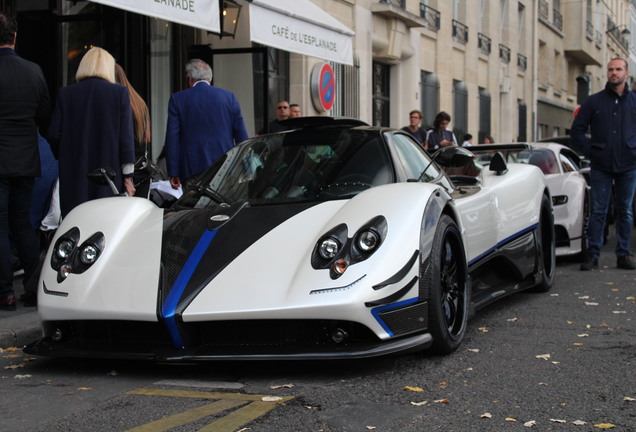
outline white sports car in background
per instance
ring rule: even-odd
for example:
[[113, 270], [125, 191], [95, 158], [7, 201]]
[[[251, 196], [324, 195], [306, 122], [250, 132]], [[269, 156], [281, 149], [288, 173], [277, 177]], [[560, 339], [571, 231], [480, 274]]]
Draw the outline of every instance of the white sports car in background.
[[439, 166], [456, 167], [473, 160], [474, 154], [457, 147], [442, 149], [431, 158], [408, 134], [394, 129], [371, 127], [357, 120], [322, 117], [304, 117], [286, 121], [291, 131], [254, 137], [231, 149], [224, 157], [204, 172], [170, 209], [165, 210], [144, 199], [116, 197], [87, 202], [71, 211], [57, 230], [39, 280], [38, 309], [43, 324], [43, 338], [25, 349], [29, 354], [149, 359], [165, 361], [236, 359], [302, 359], [370, 357], [400, 351], [429, 348], [442, 353], [453, 352], [462, 342], [470, 313], [496, 300], [524, 289], [548, 291], [554, 282], [555, 264], [552, 201], [544, 176], [533, 166], [506, 163], [501, 153], [492, 158], [488, 169], [473, 176], [448, 177]]
[[545, 176], [551, 193], [554, 212], [556, 244], [556, 256], [581, 255], [586, 249], [586, 232], [590, 214], [590, 189], [583, 173], [586, 169], [579, 155], [573, 149], [557, 143], [542, 142], [540, 143], [527, 143], [480, 145], [471, 147], [471, 151], [477, 155], [478, 160], [487, 163], [490, 154], [497, 150], [506, 156], [509, 162], [527, 163], [539, 167]]

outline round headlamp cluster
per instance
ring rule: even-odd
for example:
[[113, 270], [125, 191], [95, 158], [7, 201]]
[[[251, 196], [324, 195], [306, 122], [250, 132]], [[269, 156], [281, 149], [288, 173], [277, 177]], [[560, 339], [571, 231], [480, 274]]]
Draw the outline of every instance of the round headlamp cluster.
[[387, 234], [387, 222], [383, 216], [377, 216], [364, 225], [349, 239], [348, 234], [348, 227], [344, 224], [340, 224], [324, 234], [318, 241], [315, 247], [311, 262], [314, 269], [329, 269], [333, 280], [341, 275], [352, 265], [367, 259], [380, 247]]
[[51, 258], [51, 266], [57, 273], [57, 279], [59, 283], [66, 279], [72, 273], [79, 274], [87, 270], [99, 257], [103, 250], [105, 241], [103, 233], [97, 232], [91, 236], [81, 244], [79, 244], [80, 236], [80, 232], [78, 228], [74, 227], [58, 238], [55, 244]]

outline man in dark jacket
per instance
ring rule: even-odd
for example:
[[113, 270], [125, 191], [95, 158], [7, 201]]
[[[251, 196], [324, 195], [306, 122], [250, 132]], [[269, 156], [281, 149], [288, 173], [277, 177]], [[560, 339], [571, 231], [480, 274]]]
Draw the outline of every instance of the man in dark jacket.
[[[14, 50], [16, 41], [17, 25], [15, 19], [0, 12], [0, 310], [16, 310], [16, 301], [13, 289], [13, 256], [9, 235], [10, 231], [25, 273], [24, 278], [25, 288], [30, 277], [38, 277], [34, 274], [38, 259], [37, 239], [30, 223], [30, 207], [34, 178], [40, 176], [40, 162], [38, 148], [38, 126], [45, 129], [48, 121], [49, 109], [49, 97], [46, 82], [39, 66], [16, 55]], [[34, 306], [35, 293], [31, 293], [28, 304]]]
[[[582, 105], [572, 124], [571, 136], [591, 162], [590, 181], [592, 197], [592, 212], [588, 227], [587, 237], [588, 248], [580, 270], [590, 270], [598, 267], [598, 260], [600, 249], [603, 243], [604, 225], [614, 182], [615, 192], [616, 222], [616, 234], [617, 244], [615, 250], [618, 268], [633, 270], [636, 266], [629, 258], [633, 218], [631, 207], [636, 187], [636, 94], [627, 88], [628, 64], [624, 59], [614, 58], [607, 65], [608, 79], [605, 89], [588, 97]], [[591, 137], [585, 136], [589, 125]]]
[[188, 77], [188, 89], [172, 94], [169, 101], [165, 145], [167, 170], [172, 187], [176, 189], [191, 178], [201, 173], [227, 152], [232, 147], [248, 138], [239, 103], [234, 94], [226, 90], [210, 85], [213, 75], [210, 66], [200, 59], [192, 59], [186, 65], [186, 73]]

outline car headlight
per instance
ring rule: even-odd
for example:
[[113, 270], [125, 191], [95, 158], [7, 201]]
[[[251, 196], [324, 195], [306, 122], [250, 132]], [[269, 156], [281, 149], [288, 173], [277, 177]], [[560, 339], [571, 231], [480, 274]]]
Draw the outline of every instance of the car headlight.
[[93, 245], [89, 244], [89, 245], [84, 246], [80, 252], [80, 261], [85, 264], [88, 265], [92, 264], [97, 259], [98, 253], [97, 248]]
[[556, 195], [558, 196], [553, 196], [552, 199], [553, 206], [556, 206], [566, 204], [568, 201], [568, 196], [566, 195]]
[[340, 246], [338, 242], [332, 238], [327, 238], [321, 241], [319, 246], [318, 251], [321, 257], [326, 260], [330, 260], [336, 256], [340, 250]]
[[51, 268], [57, 272], [57, 280], [59, 284], [71, 274], [81, 274], [90, 268], [99, 257], [104, 249], [105, 241], [104, 234], [100, 232], [94, 234], [78, 246], [80, 238], [80, 232], [77, 227], [73, 227], [57, 239], [51, 257]]
[[75, 244], [72, 240], [68, 239], [63, 239], [57, 246], [55, 252], [58, 257], [63, 260], [68, 259], [74, 250]]
[[356, 242], [356, 246], [362, 251], [368, 253], [374, 250], [378, 246], [379, 242], [379, 235], [375, 231], [371, 230], [365, 230], [358, 234]]

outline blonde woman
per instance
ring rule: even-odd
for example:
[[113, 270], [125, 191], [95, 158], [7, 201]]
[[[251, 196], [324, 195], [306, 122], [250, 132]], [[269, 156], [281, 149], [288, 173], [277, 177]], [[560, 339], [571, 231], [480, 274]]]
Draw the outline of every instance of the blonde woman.
[[[131, 105], [133, 124], [135, 155], [135, 165], [143, 164], [148, 157], [148, 148], [151, 141], [151, 132], [149, 111], [147, 105], [143, 99], [128, 80], [125, 72], [119, 64], [116, 64], [116, 82], [128, 88]], [[134, 184], [136, 190], [135, 195], [141, 197], [148, 198], [151, 175], [143, 171], [138, 173], [136, 172], [133, 178]]]
[[105, 50], [95, 46], [85, 54], [80, 63], [76, 75], [77, 83], [61, 89], [58, 93], [51, 121], [48, 138], [53, 151], [59, 162], [59, 180], [60, 204], [62, 217], [66, 216], [74, 207], [86, 201], [98, 198], [112, 196], [111, 188], [89, 181], [86, 176], [90, 170], [101, 167], [110, 167], [116, 171], [115, 185], [129, 194], [134, 196], [135, 190], [132, 179], [135, 162], [132, 114], [129, 93], [125, 87], [115, 83], [115, 59]]

